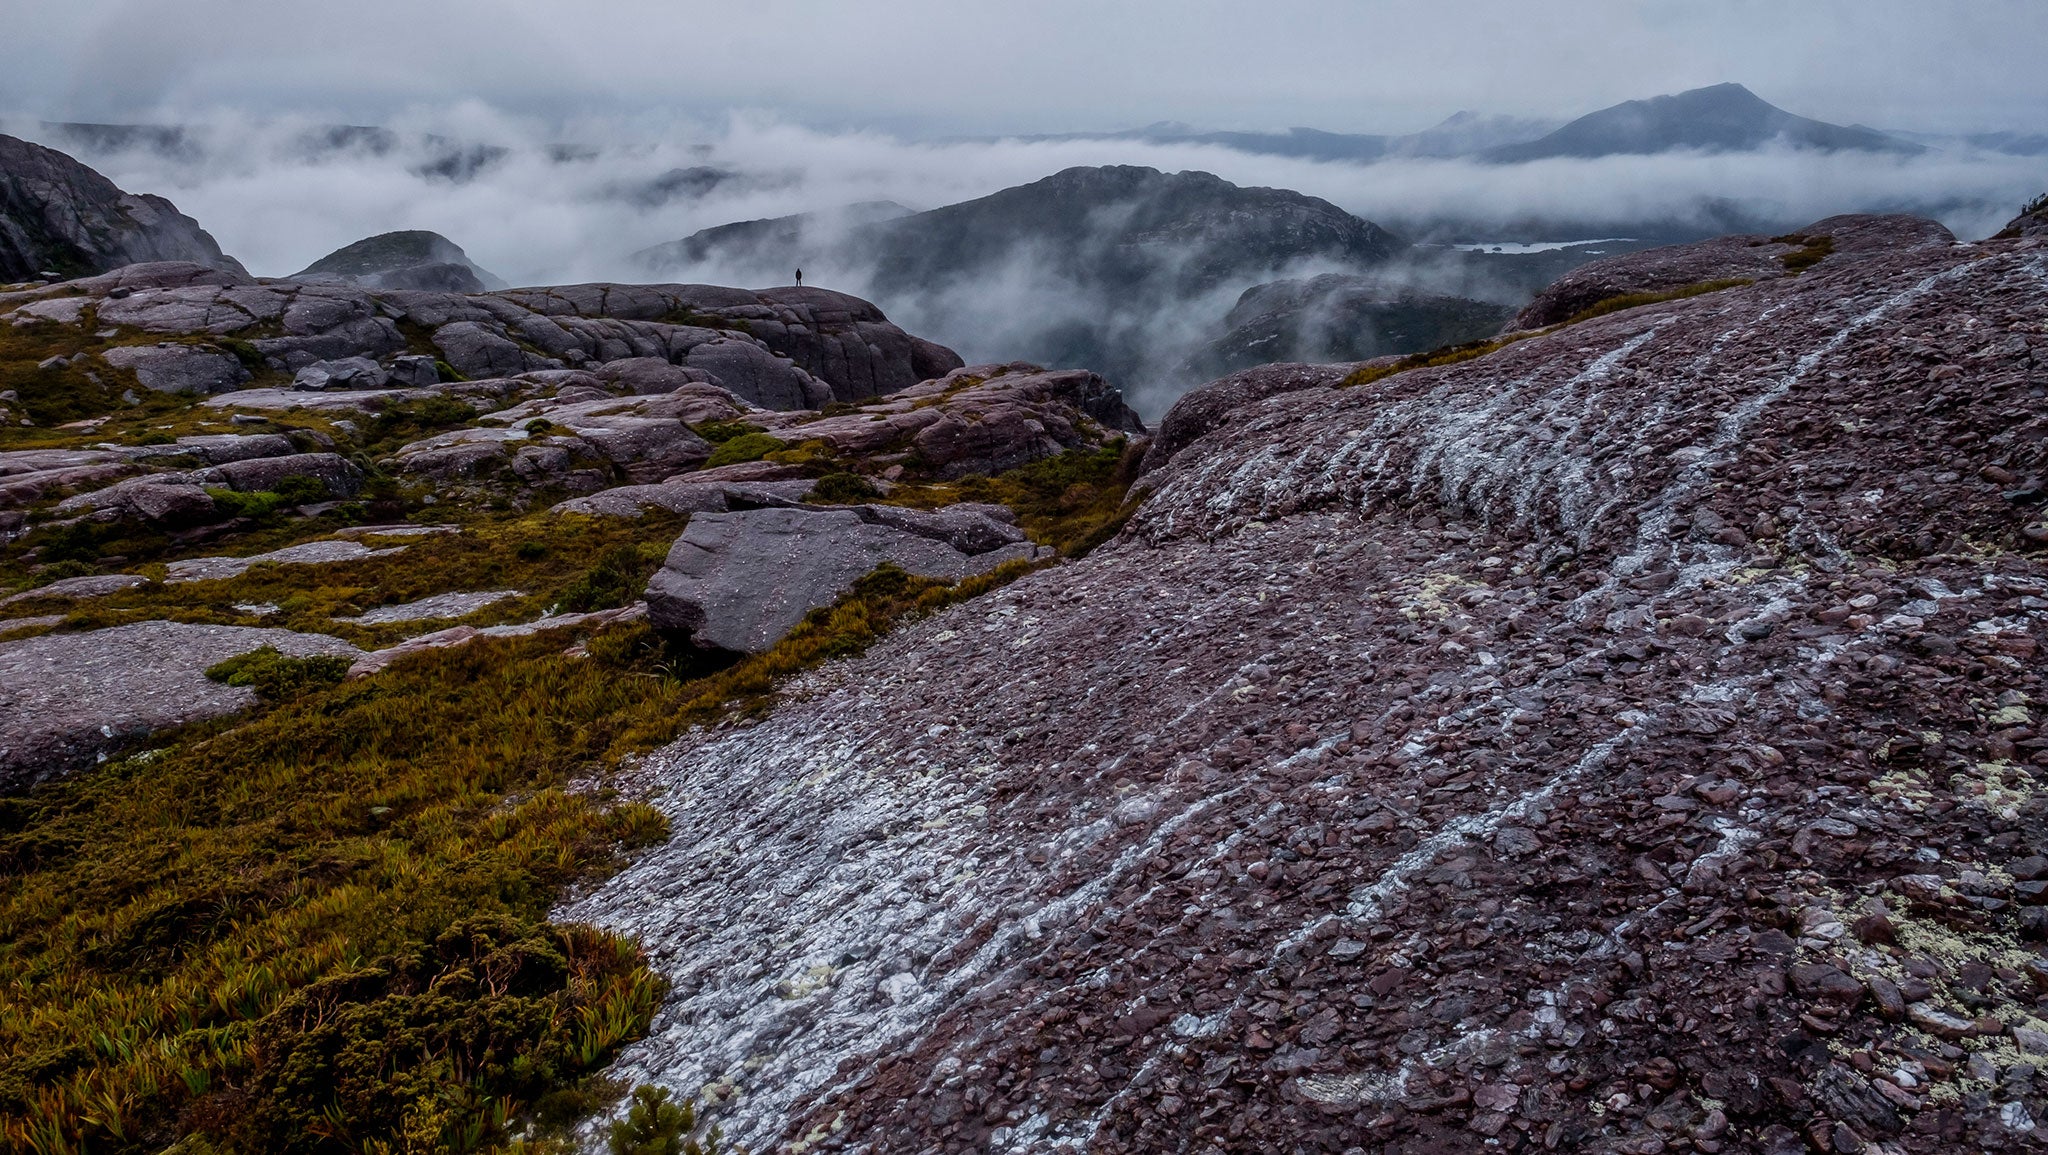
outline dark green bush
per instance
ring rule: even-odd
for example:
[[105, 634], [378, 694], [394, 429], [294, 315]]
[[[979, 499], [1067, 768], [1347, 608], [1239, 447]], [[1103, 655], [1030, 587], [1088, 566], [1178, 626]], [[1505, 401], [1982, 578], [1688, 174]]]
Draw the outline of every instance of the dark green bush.
[[330, 495], [326, 484], [318, 478], [305, 475], [292, 475], [279, 481], [273, 491], [288, 504], [296, 505], [309, 504], [327, 499]]
[[865, 477], [847, 472], [833, 472], [819, 478], [807, 500], [818, 503], [849, 504], [874, 500], [882, 495], [879, 489]]

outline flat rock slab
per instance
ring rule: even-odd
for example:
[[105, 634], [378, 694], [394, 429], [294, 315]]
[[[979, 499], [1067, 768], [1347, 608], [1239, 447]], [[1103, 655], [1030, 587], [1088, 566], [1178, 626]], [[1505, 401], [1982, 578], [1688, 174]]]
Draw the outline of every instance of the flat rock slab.
[[355, 658], [361, 651], [340, 639], [279, 629], [175, 623], [155, 621], [81, 633], [49, 635], [0, 644], [0, 790], [12, 791], [85, 765], [118, 746], [166, 728], [238, 712], [257, 702], [253, 690], [210, 681], [203, 671], [222, 661], [269, 645], [292, 657], [323, 655]]
[[0, 635], [11, 635], [56, 625], [64, 621], [66, 615], [55, 614], [53, 615], [42, 615], [23, 618], [0, 620]]
[[369, 625], [438, 619], [458, 618], [500, 601], [522, 595], [520, 590], [493, 590], [489, 591], [455, 592], [434, 595], [407, 603], [379, 607], [347, 620], [360, 625]]
[[359, 539], [365, 537], [423, 537], [461, 533], [461, 526], [452, 524], [431, 525], [400, 525], [358, 526], [337, 530], [332, 536], [345, 539]]
[[659, 484], [619, 486], [596, 493], [563, 501], [552, 507], [552, 512], [602, 516], [639, 517], [649, 507], [675, 513], [723, 512], [730, 509], [757, 506], [793, 505], [801, 502], [816, 486], [812, 480], [753, 482], [702, 482], [685, 475]]
[[364, 654], [355, 661], [348, 672], [350, 678], [362, 677], [382, 671], [398, 659], [421, 651], [462, 646], [484, 637], [524, 637], [545, 631], [573, 627], [594, 628], [643, 619], [647, 614], [647, 603], [636, 602], [615, 609], [547, 616], [531, 622], [484, 627], [461, 625], [408, 639], [394, 646]]
[[357, 542], [333, 541], [314, 541], [248, 557], [209, 557], [172, 561], [168, 566], [167, 584], [233, 578], [260, 564], [322, 564], [357, 560], [401, 552], [405, 546], [374, 549]]
[[0, 607], [28, 600], [48, 598], [88, 598], [105, 596], [148, 584], [149, 579], [138, 574], [110, 574], [106, 575], [88, 575], [63, 579], [0, 599]]
[[812, 610], [833, 603], [865, 575], [886, 562], [921, 576], [956, 581], [1009, 561], [1034, 557], [1035, 551], [1016, 528], [976, 511], [947, 510], [934, 513], [877, 506], [828, 508], [769, 508], [696, 515], [650, 583], [647, 595], [651, 620], [660, 628], [688, 632], [697, 645], [745, 653], [759, 653], [773, 646]]

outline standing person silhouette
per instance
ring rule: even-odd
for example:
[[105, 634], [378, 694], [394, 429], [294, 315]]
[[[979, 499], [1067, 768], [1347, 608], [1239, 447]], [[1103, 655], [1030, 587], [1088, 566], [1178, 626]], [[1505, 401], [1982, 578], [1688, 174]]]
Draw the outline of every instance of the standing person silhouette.
[[804, 278], [800, 267], [795, 272], [795, 284], [800, 287]]

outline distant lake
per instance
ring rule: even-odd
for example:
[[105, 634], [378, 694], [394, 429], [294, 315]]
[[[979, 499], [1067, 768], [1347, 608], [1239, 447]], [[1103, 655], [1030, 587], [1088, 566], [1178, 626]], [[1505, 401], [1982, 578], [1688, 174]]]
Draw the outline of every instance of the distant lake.
[[1560, 242], [1540, 242], [1532, 243], [1501, 241], [1449, 245], [1450, 248], [1460, 251], [1497, 252], [1506, 255], [1524, 255], [1597, 244], [1633, 242], [1634, 238], [1614, 237]]

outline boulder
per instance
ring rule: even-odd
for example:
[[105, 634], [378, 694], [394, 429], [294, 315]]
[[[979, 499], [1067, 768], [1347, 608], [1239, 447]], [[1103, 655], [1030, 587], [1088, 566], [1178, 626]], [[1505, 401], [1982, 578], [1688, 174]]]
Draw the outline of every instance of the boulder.
[[312, 453], [237, 461], [209, 468], [195, 475], [201, 484], [223, 486], [242, 492], [275, 490], [280, 483], [291, 477], [307, 477], [318, 481], [324, 485], [330, 497], [340, 498], [353, 497], [361, 490], [362, 471], [346, 459], [334, 453]]
[[216, 506], [193, 473], [159, 473], [129, 478], [99, 489], [66, 498], [55, 507], [58, 514], [104, 513], [175, 525], [213, 520]]
[[162, 729], [235, 713], [256, 704], [255, 691], [208, 680], [203, 671], [223, 660], [267, 646], [294, 657], [325, 655], [354, 658], [361, 652], [341, 639], [282, 630], [153, 621], [81, 633], [57, 634], [0, 643], [0, 791], [12, 792], [80, 767]]
[[125, 346], [107, 350], [100, 355], [106, 363], [118, 369], [132, 370], [139, 384], [154, 391], [187, 394], [210, 394], [233, 390], [252, 376], [239, 359], [230, 354], [204, 346], [166, 344], [153, 346]]
[[288, 436], [276, 433], [252, 434], [206, 434], [180, 436], [173, 444], [125, 447], [115, 451], [132, 461], [146, 461], [158, 457], [192, 456], [210, 465], [261, 458], [288, 456], [298, 451]]
[[390, 375], [370, 357], [355, 356], [332, 360], [317, 361], [298, 370], [294, 375], [293, 388], [297, 390], [320, 391], [331, 389], [381, 389], [389, 382]]
[[703, 369], [676, 365], [658, 357], [632, 357], [606, 362], [597, 369], [598, 376], [625, 392], [636, 394], [662, 394], [693, 384], [708, 384], [714, 381], [713, 375]]
[[1009, 561], [1038, 556], [1015, 526], [988, 517], [985, 510], [927, 512], [872, 506], [806, 508], [771, 508], [695, 515], [646, 590], [650, 619], [659, 628], [687, 634], [700, 647], [756, 654], [772, 647], [813, 609], [832, 604], [860, 578], [886, 562], [921, 576], [956, 581]]
[[944, 478], [996, 473], [1069, 450], [1103, 446], [1118, 436], [1143, 435], [1146, 426], [1123, 402], [1120, 393], [1095, 374], [1082, 370], [1045, 370], [1030, 364], [969, 366], [850, 411], [823, 418], [814, 414], [750, 414], [747, 419], [789, 444], [818, 440], [844, 456], [916, 452], [923, 469]]
[[439, 384], [440, 377], [435, 358], [425, 355], [414, 354], [395, 357], [388, 371], [389, 384], [411, 387], [429, 387]]

